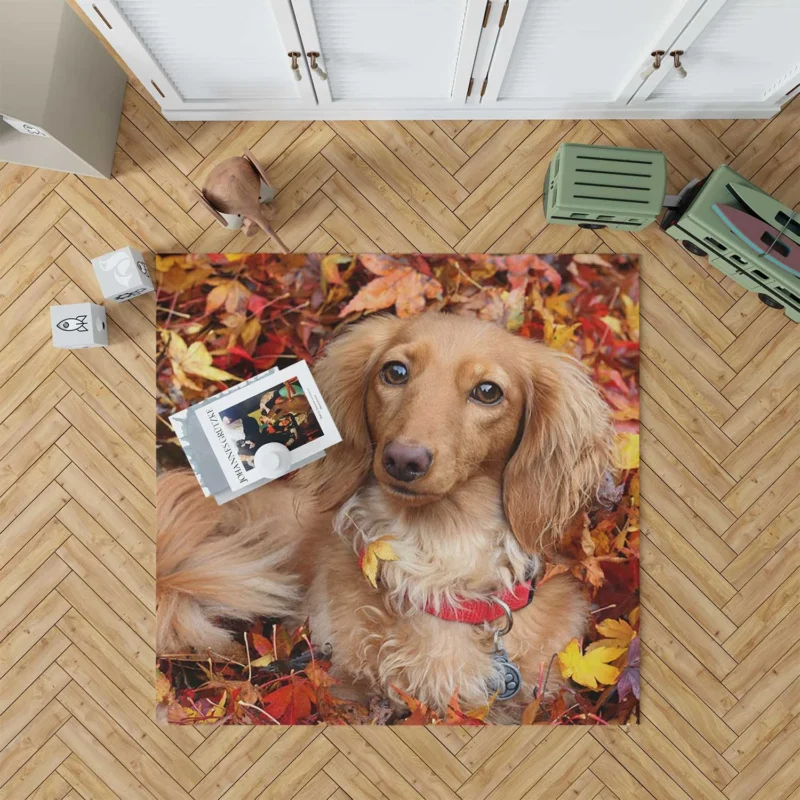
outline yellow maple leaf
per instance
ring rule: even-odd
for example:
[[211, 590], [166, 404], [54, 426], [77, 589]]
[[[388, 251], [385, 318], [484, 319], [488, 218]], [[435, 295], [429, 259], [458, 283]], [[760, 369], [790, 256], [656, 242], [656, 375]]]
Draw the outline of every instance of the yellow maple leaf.
[[[323, 292], [326, 292], [329, 285], [338, 284], [342, 284], [344, 280], [350, 277], [356, 264], [357, 257], [352, 255], [333, 254], [322, 257], [320, 264], [320, 273]], [[339, 272], [339, 265], [348, 265], [343, 275]]]
[[394, 561], [398, 558], [393, 549], [391, 541], [395, 538], [387, 535], [367, 544], [360, 562], [362, 571], [368, 582], [375, 588], [377, 588], [377, 581], [380, 562], [385, 561]]
[[639, 468], [639, 434], [629, 433], [618, 433], [615, 438], [614, 457], [614, 464], [617, 469], [622, 469], [627, 470]]
[[208, 254], [190, 253], [182, 253], [171, 255], [158, 255], [155, 259], [155, 267], [158, 272], [167, 272], [173, 268], [177, 268], [185, 270], [190, 270], [201, 267], [208, 268], [213, 271]]
[[620, 297], [625, 317], [626, 323], [633, 340], [638, 340], [639, 336], [639, 331], [640, 309], [639, 303], [634, 303], [628, 295], [622, 294]]
[[623, 619], [606, 619], [596, 626], [598, 633], [605, 638], [595, 643], [595, 645], [614, 647], [627, 648], [631, 641], [637, 635], [635, 630]]
[[632, 506], [638, 508], [639, 504], [640, 484], [639, 475], [635, 474], [631, 480], [629, 490]]
[[582, 323], [577, 323], [570, 325], [556, 324], [551, 326], [546, 323], [544, 328], [545, 338], [545, 343], [553, 348], [561, 350], [570, 347], [574, 339], [575, 332]]
[[155, 685], [156, 691], [156, 699], [158, 704], [174, 701], [174, 693], [169, 679], [159, 670], [156, 670], [156, 677]]
[[272, 653], [268, 653], [250, 662], [250, 667], [265, 667], [274, 662], [275, 658]]
[[225, 691], [219, 701], [207, 715], [204, 721], [210, 723], [215, 722], [223, 717], [224, 717], [227, 703], [227, 691]]
[[237, 377], [225, 371], [212, 366], [212, 357], [203, 342], [195, 342], [188, 346], [178, 334], [171, 332], [169, 338], [168, 351], [174, 374], [180, 384], [198, 390], [202, 389], [190, 379], [187, 374], [196, 375], [214, 381], [224, 381], [239, 380]]
[[554, 312], [563, 318], [568, 318], [572, 316], [571, 303], [572, 299], [578, 295], [578, 291], [570, 293], [562, 293], [549, 296], [545, 301], [546, 308]]
[[615, 317], [608, 315], [606, 315], [599, 318], [618, 336], [622, 336], [622, 326], [620, 320]]
[[158, 278], [159, 288], [162, 293], [171, 294], [183, 292], [206, 281], [209, 276], [213, 274], [213, 270], [209, 267], [200, 267], [189, 270], [175, 266], [167, 272], [158, 272]]
[[625, 652], [625, 648], [600, 646], [583, 654], [577, 639], [573, 638], [558, 656], [562, 675], [585, 687], [595, 690], [601, 685], [611, 685], [619, 678], [620, 670], [609, 663], [617, 659]]

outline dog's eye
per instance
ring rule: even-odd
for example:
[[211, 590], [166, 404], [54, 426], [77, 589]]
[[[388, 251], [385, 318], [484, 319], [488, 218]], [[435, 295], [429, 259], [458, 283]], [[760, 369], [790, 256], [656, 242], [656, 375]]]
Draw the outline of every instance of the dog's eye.
[[493, 405], [497, 403], [502, 399], [503, 395], [502, 389], [496, 384], [491, 382], [482, 382], [473, 388], [470, 397], [482, 404], [489, 405]]
[[401, 385], [406, 383], [409, 378], [409, 370], [405, 365], [397, 361], [392, 361], [384, 365], [381, 370], [381, 376], [384, 382], [390, 385]]

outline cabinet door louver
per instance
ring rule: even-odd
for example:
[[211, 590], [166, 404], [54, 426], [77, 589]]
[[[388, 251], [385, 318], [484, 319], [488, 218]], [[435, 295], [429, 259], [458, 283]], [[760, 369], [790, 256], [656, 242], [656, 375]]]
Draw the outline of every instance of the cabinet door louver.
[[291, 76], [287, 51], [268, 0], [134, 0], [116, 0], [117, 7], [157, 64], [185, 101], [217, 101], [298, 100], [298, 90]]
[[310, 4], [328, 79], [332, 101], [355, 101], [408, 99], [415, 100], [449, 99], [452, 91], [468, 0], [311, 0]]
[[760, 101], [800, 72], [800, 0], [728, 0], [693, 42], [687, 46], [682, 60], [687, 71], [687, 78], [678, 80], [673, 70], [650, 96], [651, 100], [677, 101], [703, 99], [714, 102], [732, 99], [739, 101]]
[[572, 102], [593, 102], [613, 101], [632, 73], [639, 69], [647, 54], [658, 45], [658, 35], [682, 10], [686, 0], [548, 0], [529, 0], [498, 95], [498, 100], [567, 99]]

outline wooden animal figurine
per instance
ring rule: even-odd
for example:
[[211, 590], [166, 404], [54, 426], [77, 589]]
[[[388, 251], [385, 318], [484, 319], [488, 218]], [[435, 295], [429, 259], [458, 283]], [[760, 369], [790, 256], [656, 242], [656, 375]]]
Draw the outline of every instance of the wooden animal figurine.
[[233, 229], [243, 226], [246, 236], [254, 236], [258, 227], [274, 239], [283, 253], [290, 252], [276, 233], [269, 220], [272, 215], [271, 209], [264, 205], [272, 200], [274, 193], [264, 171], [249, 150], [245, 150], [244, 156], [230, 158], [223, 161], [212, 170], [206, 181], [201, 194], [201, 199], [205, 206], [223, 226]]

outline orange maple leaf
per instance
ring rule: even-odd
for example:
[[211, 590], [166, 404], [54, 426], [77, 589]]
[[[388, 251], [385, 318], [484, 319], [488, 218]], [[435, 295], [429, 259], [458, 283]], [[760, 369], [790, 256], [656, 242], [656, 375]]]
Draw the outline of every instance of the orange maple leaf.
[[492, 696], [487, 704], [468, 711], [461, 709], [458, 698], [457, 690], [449, 701], [445, 720], [445, 724], [452, 725], [464, 725], [481, 726], [486, 725], [485, 718], [489, 712], [496, 696]]
[[411, 715], [402, 721], [401, 725], [417, 725], [440, 724], [441, 721], [434, 711], [422, 702], [392, 685], [391, 687], [400, 697], [406, 704], [411, 712]]
[[426, 299], [439, 299], [442, 295], [442, 286], [435, 278], [427, 276], [415, 269], [387, 256], [360, 256], [360, 262], [373, 273], [379, 276], [364, 286], [359, 291], [340, 313], [339, 317], [344, 317], [351, 313], [361, 311], [377, 311], [395, 306], [398, 316], [410, 316], [424, 310]]

